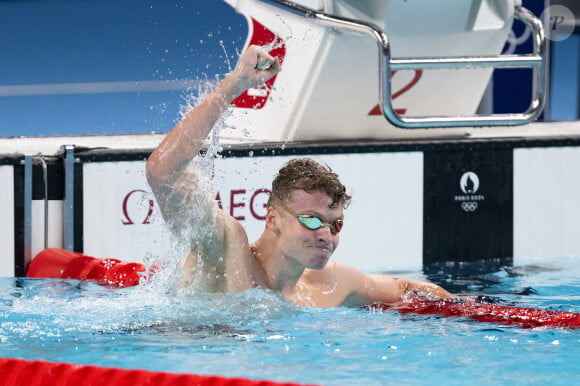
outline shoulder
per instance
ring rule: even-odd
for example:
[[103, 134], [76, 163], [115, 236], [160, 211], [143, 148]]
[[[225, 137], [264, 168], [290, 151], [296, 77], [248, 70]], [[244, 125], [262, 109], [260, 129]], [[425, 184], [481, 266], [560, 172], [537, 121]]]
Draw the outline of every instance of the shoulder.
[[323, 269], [319, 271], [310, 270], [306, 273], [306, 278], [311, 286], [317, 285], [332, 288], [335, 296], [341, 299], [336, 302], [344, 306], [352, 306], [356, 307], [370, 304], [377, 301], [390, 303], [400, 299], [401, 292], [399, 279], [385, 275], [367, 274], [349, 265], [335, 262], [331, 262]]
[[365, 286], [370, 277], [361, 271], [347, 264], [336, 262], [329, 262], [322, 270], [306, 270], [304, 276], [307, 281], [311, 284], [332, 283], [336, 289], [340, 288], [342, 292], [349, 293], [357, 291], [359, 287]]
[[220, 229], [223, 236], [224, 241], [227, 241], [229, 239], [234, 239], [236, 240], [243, 239], [247, 240], [247, 234], [245, 229], [241, 223], [231, 215], [220, 209], [219, 208], [217, 218], [218, 223], [217, 225], [218, 229]]

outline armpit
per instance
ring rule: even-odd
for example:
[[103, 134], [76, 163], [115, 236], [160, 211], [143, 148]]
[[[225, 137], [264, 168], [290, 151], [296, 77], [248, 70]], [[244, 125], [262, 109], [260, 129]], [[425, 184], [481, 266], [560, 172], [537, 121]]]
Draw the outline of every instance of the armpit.
[[222, 235], [221, 226], [217, 220], [219, 209], [213, 197], [213, 191], [208, 181], [193, 172], [185, 172], [171, 184], [157, 187], [156, 198], [164, 219], [171, 231], [181, 240], [195, 241], [214, 240]]

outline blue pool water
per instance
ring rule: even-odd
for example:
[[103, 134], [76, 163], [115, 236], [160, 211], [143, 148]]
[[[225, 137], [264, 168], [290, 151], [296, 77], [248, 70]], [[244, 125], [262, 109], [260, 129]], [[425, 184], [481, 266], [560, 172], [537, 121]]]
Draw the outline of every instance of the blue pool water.
[[[507, 384], [578, 384], [580, 377], [580, 330], [523, 329], [462, 319], [374, 312], [348, 308], [325, 309], [297, 308], [272, 293], [257, 290], [239, 294], [189, 294], [177, 293], [154, 281], [143, 286], [120, 290], [103, 288], [94, 284], [61, 280], [0, 278], [0, 356], [185, 373], [207, 374], [333, 385]], [[562, 258], [552, 262], [523, 265], [484, 275], [458, 276], [450, 275], [443, 281], [464, 293], [485, 293], [494, 294], [519, 305], [580, 313], [580, 259]], [[420, 272], [410, 272], [405, 277], [424, 279]]]

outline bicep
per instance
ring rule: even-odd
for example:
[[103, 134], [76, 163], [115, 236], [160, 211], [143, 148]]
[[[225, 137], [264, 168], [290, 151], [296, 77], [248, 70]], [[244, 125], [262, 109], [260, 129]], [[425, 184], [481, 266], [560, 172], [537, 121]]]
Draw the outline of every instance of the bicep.
[[406, 290], [406, 282], [394, 277], [383, 275], [366, 274], [352, 267], [343, 267], [339, 283], [349, 283], [348, 294], [343, 304], [347, 306], [362, 306], [371, 304], [376, 302], [391, 303], [399, 301]]
[[351, 274], [353, 278], [357, 278], [355, 282], [357, 283], [349, 298], [357, 300], [358, 305], [366, 305], [374, 303], [394, 303], [403, 300], [406, 296], [411, 295], [420, 294], [435, 298], [451, 298], [456, 296], [451, 294], [439, 286], [432, 283], [398, 278], [380, 274], [365, 274], [360, 272], [356, 275]]

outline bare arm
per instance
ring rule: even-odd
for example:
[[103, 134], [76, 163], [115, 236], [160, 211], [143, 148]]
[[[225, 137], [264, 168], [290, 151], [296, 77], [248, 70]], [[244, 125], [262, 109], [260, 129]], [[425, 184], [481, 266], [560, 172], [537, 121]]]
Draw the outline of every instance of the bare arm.
[[240, 58], [234, 70], [228, 74], [209, 96], [192, 110], [187, 113], [183, 118], [167, 135], [150, 156], [147, 162], [146, 171], [147, 178], [160, 206], [162, 213], [167, 222], [179, 216], [184, 209], [183, 204], [190, 201], [200, 216], [193, 216], [192, 221], [205, 218], [208, 213], [214, 210], [215, 204], [212, 197], [207, 196], [207, 192], [200, 191], [199, 177], [195, 171], [186, 173], [186, 168], [199, 151], [212, 128], [234, 99], [249, 88], [259, 86], [276, 74], [281, 69], [278, 61], [270, 56], [261, 48], [257, 46], [250, 46]]
[[457, 296], [450, 293], [438, 285], [428, 282], [389, 277], [385, 275], [369, 275], [369, 279], [373, 282], [373, 286], [378, 289], [383, 288], [379, 293], [378, 299], [373, 299], [373, 301], [386, 301], [380, 297], [385, 293], [384, 289], [391, 287], [393, 291], [386, 291], [389, 302], [401, 300], [408, 296], [419, 294], [434, 298], [453, 298]]
[[392, 277], [387, 275], [377, 274], [366, 274], [350, 266], [336, 263], [335, 266], [334, 280], [350, 287], [346, 290], [347, 295], [343, 302], [344, 306], [359, 306], [368, 305], [376, 302], [385, 303], [394, 303], [403, 300], [408, 296], [419, 294], [434, 298], [453, 298], [457, 297], [436, 284], [422, 281], [418, 281]]
[[233, 100], [249, 88], [259, 86], [280, 71], [280, 66], [277, 60], [271, 57], [261, 48], [257, 46], [250, 46], [246, 52], [241, 56], [236, 66], [204, 101], [187, 113], [152, 153], [147, 162], [147, 177], [150, 184], [154, 187], [161, 183], [169, 183], [174, 182], [189, 163], [198, 153], [211, 129]]

